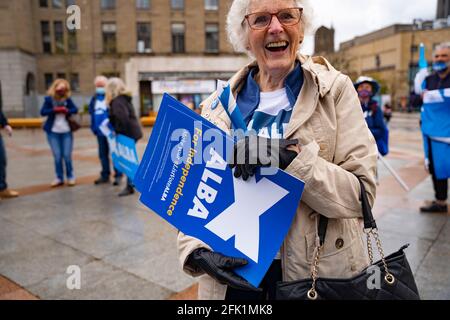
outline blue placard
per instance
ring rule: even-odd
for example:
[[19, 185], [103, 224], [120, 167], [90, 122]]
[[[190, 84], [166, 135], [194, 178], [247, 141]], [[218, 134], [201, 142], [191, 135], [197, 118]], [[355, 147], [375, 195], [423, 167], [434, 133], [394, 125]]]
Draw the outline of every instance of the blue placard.
[[135, 140], [126, 136], [119, 134], [116, 135], [108, 119], [105, 119], [98, 128], [107, 138], [111, 154], [111, 156], [114, 168], [120, 172], [124, 173], [132, 181], [133, 181], [139, 166], [139, 159], [136, 148], [136, 144]]
[[162, 101], [154, 128], [134, 181], [135, 186], [141, 193], [140, 201], [185, 234], [201, 240], [216, 251], [228, 256], [245, 258], [249, 261], [248, 265], [235, 271], [255, 286], [259, 285], [281, 246], [295, 215], [305, 184], [298, 179], [280, 170], [276, 170], [274, 175], [263, 175], [259, 173], [247, 182], [233, 177], [232, 172], [226, 162], [226, 157], [233, 148], [233, 139], [222, 131], [173, 98], [166, 94]]

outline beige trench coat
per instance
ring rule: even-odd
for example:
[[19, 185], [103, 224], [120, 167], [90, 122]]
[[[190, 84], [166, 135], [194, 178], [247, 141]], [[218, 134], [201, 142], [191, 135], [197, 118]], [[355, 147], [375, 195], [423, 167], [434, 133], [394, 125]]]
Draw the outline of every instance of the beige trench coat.
[[[318, 271], [320, 277], [334, 277], [345, 278], [353, 276], [369, 265], [363, 238], [362, 227], [358, 218], [362, 218], [360, 199], [360, 186], [356, 176], [361, 178], [366, 188], [371, 206], [374, 202], [376, 193], [375, 173], [378, 153], [375, 141], [366, 124], [355, 89], [350, 78], [337, 71], [322, 57], [313, 58], [299, 55], [304, 74], [304, 83], [294, 109], [286, 133], [286, 138], [299, 140], [302, 151], [286, 171], [304, 181], [306, 184], [302, 199], [289, 232], [281, 248], [283, 281], [292, 281], [310, 277], [313, 258], [318, 242], [318, 218], [320, 214], [330, 218], [323, 252], [322, 250]], [[199, 277], [199, 299], [208, 299], [223, 300], [226, 294], [226, 287], [204, 274], [196, 274], [185, 265], [188, 255], [197, 248], [210, 248], [199, 240], [185, 235], [180, 232], [178, 236], [179, 260], [185, 272], [195, 277]], [[229, 133], [230, 125], [229, 118], [221, 105], [212, 111], [211, 104], [218, 97], [214, 94], [202, 103], [202, 116]], [[250, 68], [257, 64], [253, 63], [238, 72], [230, 81], [233, 90], [236, 95], [246, 78]]]

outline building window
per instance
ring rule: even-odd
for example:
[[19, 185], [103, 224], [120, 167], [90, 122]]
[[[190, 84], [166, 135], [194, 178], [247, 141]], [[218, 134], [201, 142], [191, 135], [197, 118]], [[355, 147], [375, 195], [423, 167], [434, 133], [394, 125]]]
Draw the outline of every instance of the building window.
[[136, 0], [136, 8], [139, 9], [150, 9], [150, 0]]
[[205, 10], [218, 10], [219, 6], [218, 2], [220, 1], [218, 0], [205, 0]]
[[64, 53], [65, 49], [64, 42], [64, 33], [63, 22], [59, 21], [55, 21], [54, 24], [54, 32], [55, 48], [55, 52], [58, 53]]
[[41, 21], [41, 32], [43, 48], [43, 52], [46, 53], [50, 53], [52, 52], [51, 47], [51, 42], [50, 27], [50, 23], [47, 21]]
[[149, 23], [137, 23], [137, 52], [140, 53], [150, 53], [151, 51], [151, 24]]
[[78, 92], [80, 91], [80, 87], [79, 74], [77, 73], [71, 73], [70, 78], [70, 85], [73, 92]]
[[206, 37], [205, 41], [206, 47], [206, 52], [218, 52], [219, 50], [219, 28], [218, 24], [206, 24]]
[[116, 1], [114, 0], [101, 0], [101, 9], [115, 9], [116, 5]]
[[57, 73], [57, 79], [66, 79], [66, 74], [64, 73]]
[[172, 26], [172, 52], [175, 53], [184, 53], [185, 51], [185, 25], [182, 23], [173, 23]]
[[49, 89], [52, 84], [54, 80], [53, 75], [52, 73], [45, 73], [44, 76], [45, 88], [48, 89]]
[[39, 2], [39, 6], [43, 8], [47, 8], [48, 6], [48, 1], [46, 0], [40, 0]]
[[175, 10], [180, 10], [184, 9], [184, 0], [171, 0], [171, 8]]
[[116, 53], [117, 50], [116, 45], [117, 44], [116, 37], [116, 24], [114, 23], [103, 23], [102, 25], [103, 41], [103, 49], [104, 53]]
[[63, 5], [62, 0], [52, 0], [52, 7], [58, 9], [63, 7]]
[[69, 31], [68, 34], [68, 50], [70, 53], [74, 53], [77, 52], [78, 49], [77, 44], [77, 35], [76, 31]]

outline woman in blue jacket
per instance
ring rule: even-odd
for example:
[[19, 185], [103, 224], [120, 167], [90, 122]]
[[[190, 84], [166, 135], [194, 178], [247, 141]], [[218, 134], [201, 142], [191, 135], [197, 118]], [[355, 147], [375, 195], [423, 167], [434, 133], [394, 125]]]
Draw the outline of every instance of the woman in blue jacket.
[[383, 112], [377, 102], [373, 98], [378, 92], [380, 88], [379, 84], [373, 78], [361, 76], [358, 79], [355, 84], [355, 88], [357, 91], [365, 117], [368, 126], [376, 141], [379, 152], [382, 156], [388, 155], [388, 136], [389, 134], [383, 118]]
[[46, 116], [48, 117], [44, 125], [44, 130], [47, 134], [48, 141], [54, 157], [56, 179], [52, 182], [51, 186], [56, 187], [64, 185], [64, 177], [63, 162], [65, 163], [67, 182], [69, 186], [75, 186], [75, 179], [72, 162], [73, 136], [68, 119], [72, 115], [77, 113], [78, 109], [70, 98], [71, 94], [70, 84], [65, 79], [56, 79], [49, 89], [48, 94], [41, 109], [41, 116]]

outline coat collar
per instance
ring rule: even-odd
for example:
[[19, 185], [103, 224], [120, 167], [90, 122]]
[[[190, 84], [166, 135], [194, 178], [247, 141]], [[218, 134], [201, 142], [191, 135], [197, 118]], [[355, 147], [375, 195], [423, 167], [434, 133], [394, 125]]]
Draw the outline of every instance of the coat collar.
[[[303, 84], [295, 104], [291, 120], [285, 133], [286, 138], [291, 138], [295, 131], [299, 128], [311, 117], [315, 110], [319, 99], [329, 93], [335, 81], [341, 73], [334, 69], [324, 57], [312, 57], [299, 54], [296, 59], [300, 62], [303, 73]], [[232, 89], [235, 95], [242, 90], [245, 85], [251, 70], [257, 67], [256, 60], [237, 72], [229, 81]]]
[[[237, 102], [245, 121], [249, 121], [251, 116], [260, 103], [260, 89], [254, 78], [258, 68], [254, 66], [250, 71], [247, 76], [245, 83], [239, 92], [237, 99]], [[291, 107], [295, 106], [298, 97], [303, 83], [303, 72], [300, 63], [297, 62], [296, 66], [292, 72], [286, 77], [285, 84], [286, 91]]]

